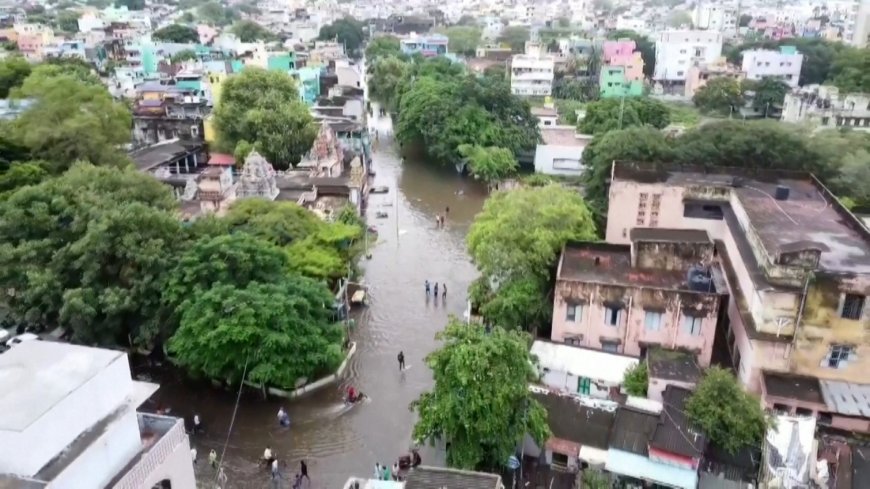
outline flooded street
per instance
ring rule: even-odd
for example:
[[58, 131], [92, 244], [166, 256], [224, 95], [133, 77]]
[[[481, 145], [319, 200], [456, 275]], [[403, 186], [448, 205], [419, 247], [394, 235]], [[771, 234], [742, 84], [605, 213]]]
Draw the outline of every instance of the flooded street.
[[[350, 336], [359, 346], [340, 384], [335, 384], [296, 400], [270, 400], [242, 397], [228, 441], [227, 437], [236, 401], [235, 394], [193, 385], [172, 376], [154, 379], [162, 384], [156, 397], [189, 421], [193, 413], [199, 413], [207, 431], [190, 437], [198, 452], [197, 477], [201, 487], [215, 487], [216, 473], [206, 462], [211, 448], [220, 454], [227, 443], [223, 463], [228, 479], [224, 488], [272, 488], [268, 473], [256, 465], [266, 446], [270, 446], [280, 460], [287, 463], [281, 487], [290, 488], [301, 458], [307, 460], [313, 488], [340, 488], [350, 475], [368, 476], [376, 462], [391, 464], [410, 447], [414, 415], [407, 406], [423, 391], [432, 386], [431, 374], [423, 358], [438, 345], [433, 336], [444, 327], [450, 314], [461, 316], [465, 308], [467, 287], [477, 274], [467, 257], [464, 240], [473, 217], [481, 208], [486, 192], [472, 180], [458, 176], [455, 171], [412, 162], [403, 165], [390, 138], [383, 135], [389, 131], [389, 120], [372, 120], [382, 133], [375, 147], [373, 169], [377, 172], [373, 184], [389, 186], [389, 193], [369, 196], [368, 222], [379, 230], [377, 244], [371, 244], [372, 259], [361, 262], [370, 295], [370, 306], [362, 311]], [[351, 383], [371, 397], [370, 402], [345, 410], [341, 395]], [[426, 299], [423, 283], [427, 280], [448, 286], [447, 300]], [[275, 414], [282, 405], [288, 410], [293, 424], [288, 430], [278, 427]], [[425, 464], [443, 465], [443, 454], [430, 449], [421, 452]], [[450, 206], [444, 229], [436, 228], [436, 216]], [[403, 350], [409, 370], [398, 372], [397, 354]], [[374, 218], [376, 211], [387, 211], [387, 218]]]

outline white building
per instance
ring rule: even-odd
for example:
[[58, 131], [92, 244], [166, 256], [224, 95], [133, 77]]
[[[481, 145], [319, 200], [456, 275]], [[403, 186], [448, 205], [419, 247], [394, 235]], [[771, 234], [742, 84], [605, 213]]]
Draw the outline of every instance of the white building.
[[836, 87], [812, 85], [800, 89], [785, 95], [781, 120], [785, 122], [808, 122], [814, 125], [819, 129], [828, 129], [849, 128], [855, 130], [870, 131], [870, 94], [853, 93], [841, 95]]
[[124, 352], [43, 341], [22, 342], [0, 356], [0, 446], [0, 487], [60, 489], [78, 488], [147, 489], [168, 481], [173, 489], [196, 489], [189, 442], [181, 419], [136, 412], [139, 406], [158, 389], [156, 384], [132, 380], [127, 356]]
[[685, 82], [690, 66], [712, 64], [722, 55], [722, 33], [715, 31], [681, 30], [683, 31], [666, 31], [659, 34], [656, 43], [656, 60], [653, 78], [658, 81]]
[[742, 70], [748, 80], [760, 80], [766, 78], [774, 78], [784, 82], [792, 88], [797, 88], [804, 54], [799, 53], [794, 46], [783, 46], [778, 50], [766, 50], [760, 49], [748, 50], [743, 52]]
[[727, 31], [734, 32], [737, 28], [738, 15], [736, 7], [717, 4], [698, 2], [692, 14], [692, 21], [695, 28], [722, 32]]
[[870, 0], [857, 0], [857, 9], [852, 23], [853, 27], [850, 42], [853, 46], [860, 48], [865, 48], [870, 47]]
[[535, 340], [530, 351], [538, 359], [542, 383], [548, 387], [569, 394], [605, 399], [609, 397], [611, 389], [619, 390], [627, 371], [639, 363], [638, 358], [547, 341]]
[[581, 175], [584, 169], [582, 161], [582, 153], [591, 140], [592, 136], [576, 134], [576, 128], [572, 126], [547, 126], [540, 129], [543, 142], [536, 146], [534, 163], [536, 173], [555, 175]]
[[551, 95], [554, 76], [555, 57], [546, 53], [535, 43], [527, 43], [526, 54], [517, 54], [512, 57], [511, 66], [511, 90], [514, 95], [529, 96], [547, 96]]

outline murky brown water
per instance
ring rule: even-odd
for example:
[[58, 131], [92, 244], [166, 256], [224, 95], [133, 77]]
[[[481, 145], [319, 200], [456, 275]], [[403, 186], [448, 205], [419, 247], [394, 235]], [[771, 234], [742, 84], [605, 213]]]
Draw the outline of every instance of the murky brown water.
[[[358, 347], [341, 383], [293, 401], [242, 399], [227, 444], [223, 463], [228, 479], [225, 488], [273, 488], [266, 472], [255, 465], [267, 444], [287, 466], [281, 487], [289, 488], [301, 458], [307, 459], [313, 488], [340, 488], [350, 475], [365, 476], [371, 473], [375, 462], [391, 463], [409, 448], [414, 415], [407, 406], [432, 384], [431, 374], [422, 359], [437, 346], [433, 335], [445, 326], [449, 314], [461, 316], [465, 308], [467, 287], [477, 274], [466, 254], [464, 239], [473, 216], [480, 210], [486, 193], [479, 185], [449, 169], [440, 170], [414, 161], [402, 164], [389, 137], [384, 137], [389, 121], [375, 121], [382, 134], [374, 155], [375, 185], [389, 185], [390, 193], [370, 196], [368, 221], [380, 231], [377, 244], [372, 247], [372, 258], [362, 264], [370, 293], [370, 306], [362, 311], [352, 336]], [[189, 420], [193, 413], [199, 413], [207, 431], [191, 438], [199, 453], [197, 474], [201, 487], [214, 487], [215, 472], [206, 464], [210, 448], [222, 452], [235, 404], [235, 394], [187, 384], [173, 376], [163, 377], [157, 397]], [[345, 410], [341, 396], [350, 383], [371, 396], [371, 402]], [[449, 286], [447, 300], [426, 300], [423, 284], [425, 279]], [[293, 423], [288, 430], [277, 427], [275, 415], [281, 404], [287, 408]], [[423, 451], [424, 464], [443, 465], [443, 454], [432, 450]], [[409, 370], [400, 374], [395, 356], [403, 349]], [[444, 230], [436, 228], [435, 215], [450, 209]], [[380, 210], [389, 213], [386, 219], [374, 219], [374, 213]]]

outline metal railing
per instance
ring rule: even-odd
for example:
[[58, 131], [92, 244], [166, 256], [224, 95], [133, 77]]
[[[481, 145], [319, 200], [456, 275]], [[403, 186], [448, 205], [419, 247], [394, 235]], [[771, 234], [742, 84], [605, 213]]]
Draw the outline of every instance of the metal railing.
[[[186, 435], [183, 419], [176, 419], [174, 425], [167, 431], [150, 447], [145, 449], [136, 463], [111, 489], [138, 489], [144, 486], [147, 480], [172, 454], [179, 444], [183, 442]], [[169, 419], [165, 417], [143, 414], [139, 414], [140, 418], [147, 417], [160, 418], [159, 422]]]

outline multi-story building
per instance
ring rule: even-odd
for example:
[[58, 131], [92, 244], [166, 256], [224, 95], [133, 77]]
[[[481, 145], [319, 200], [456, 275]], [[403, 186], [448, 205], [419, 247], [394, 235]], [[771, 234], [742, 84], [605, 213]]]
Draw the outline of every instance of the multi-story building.
[[813, 85], [798, 89], [785, 95], [781, 120], [787, 122], [808, 122], [820, 129], [826, 129], [845, 128], [863, 131], [870, 131], [870, 94], [857, 93], [847, 94], [840, 94], [837, 87]]
[[[848, 395], [869, 390], [866, 373], [870, 365], [870, 341], [864, 333], [870, 326], [870, 232], [813, 175], [761, 170], [721, 169], [715, 173], [703, 168], [615, 163], [612, 171], [606, 237], [608, 243], [634, 246], [638, 226], [703, 231], [715, 241], [714, 258], [724, 272], [726, 287], [715, 291], [727, 293], [727, 317], [722, 332], [739, 379], [752, 392], [761, 393], [765, 404], [787, 410], [814, 413], [834, 426], [868, 431], [870, 413], [865, 396], [854, 402], [843, 401]], [[642, 275], [629, 281], [636, 287]], [[649, 204], [658, 202], [654, 216]]]
[[147, 489], [158, 487], [192, 489], [196, 487], [189, 442], [182, 419], [137, 412], [137, 408], [158, 389], [158, 385], [132, 380], [127, 356], [124, 352], [43, 341], [29, 341], [17, 345], [0, 356], [0, 388], [4, 393], [0, 402], [0, 487], [57, 489], [78, 488]]
[[426, 57], [444, 55], [448, 53], [448, 38], [441, 34], [434, 34], [420, 35], [413, 33], [406, 38], [400, 40], [402, 53], [407, 54], [412, 54], [419, 53]]
[[204, 136], [203, 120], [210, 114], [211, 109], [199, 78], [193, 79], [193, 73], [187, 77], [177, 80], [175, 85], [164, 85], [157, 82], [147, 82], [137, 87], [137, 97], [133, 107], [133, 138], [136, 146], [145, 146], [174, 139], [202, 141]]
[[544, 52], [540, 45], [533, 43], [527, 43], [525, 54], [515, 54], [511, 60], [511, 76], [510, 80], [511, 90], [514, 95], [527, 96], [551, 96], [554, 76], [555, 62], [555, 57]]
[[858, 0], [859, 4], [854, 19], [854, 30], [852, 34], [851, 43], [854, 46], [860, 48], [865, 48], [870, 47], [870, 0]]
[[659, 34], [656, 43], [656, 61], [653, 79], [660, 82], [680, 84], [685, 83], [690, 68], [695, 65], [712, 64], [722, 56], [722, 33], [715, 31], [694, 31], [666, 31]]
[[614, 41], [607, 41], [603, 44], [602, 55], [602, 65], [599, 77], [600, 97], [605, 98], [631, 96], [639, 96], [643, 94], [643, 70], [644, 64], [640, 52], [636, 50], [636, 43], [628, 38]]
[[721, 295], [725, 290], [724, 275], [713, 260], [714, 243], [704, 230], [660, 229], [658, 222], [662, 209], [661, 195], [642, 193], [634, 225], [647, 227], [633, 227], [627, 240], [607, 243], [577, 242], [567, 244], [563, 249], [557, 271], [552, 329], [552, 340], [561, 342], [635, 356], [644, 356], [648, 348], [657, 346], [694, 352], [700, 365], [710, 365], [715, 333], [720, 314]]
[[737, 9], [735, 6], [701, 2], [698, 2], [692, 14], [692, 22], [695, 28], [699, 29], [717, 31], [721, 32], [726, 31], [736, 32], [738, 19]]
[[52, 29], [46, 25], [27, 23], [25, 24], [15, 24], [14, 29], [17, 34], [17, 41], [18, 51], [26, 58], [31, 61], [41, 61], [43, 57], [43, 49], [54, 43], [54, 33]]
[[784, 82], [793, 88], [798, 86], [803, 57], [794, 46], [782, 46], [777, 50], [756, 49], [743, 51], [742, 69], [747, 80], [760, 80], [766, 78], [773, 78]]
[[740, 81], [746, 76], [737, 66], [729, 64], [723, 56], [711, 64], [703, 65], [693, 65], [689, 70], [685, 86], [685, 97], [692, 98], [697, 90], [705, 86], [712, 79], [725, 77]]

